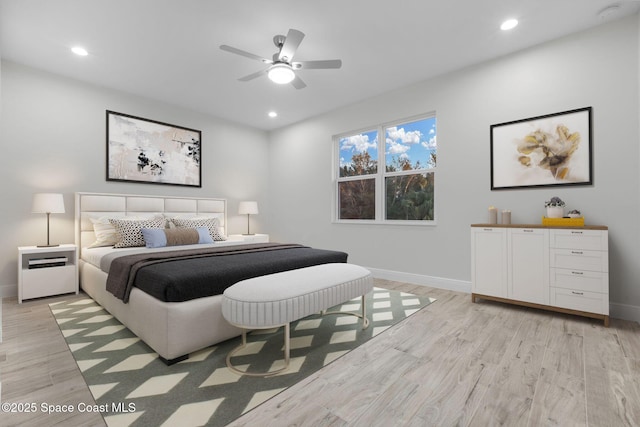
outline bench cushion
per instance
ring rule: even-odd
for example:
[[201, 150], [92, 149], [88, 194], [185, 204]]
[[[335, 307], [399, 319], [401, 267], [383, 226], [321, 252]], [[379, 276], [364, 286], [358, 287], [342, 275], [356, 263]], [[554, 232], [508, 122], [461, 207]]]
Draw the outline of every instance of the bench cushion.
[[222, 309], [224, 318], [234, 325], [249, 329], [268, 328], [285, 324], [321, 311], [367, 293], [373, 289], [373, 280], [369, 271], [357, 265], [342, 263], [330, 263], [252, 278], [238, 282], [224, 291]]

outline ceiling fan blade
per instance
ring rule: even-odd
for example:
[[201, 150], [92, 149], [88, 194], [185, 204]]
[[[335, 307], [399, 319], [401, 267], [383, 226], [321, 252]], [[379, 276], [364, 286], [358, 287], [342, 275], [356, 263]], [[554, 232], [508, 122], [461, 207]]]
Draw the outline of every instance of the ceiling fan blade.
[[336, 69], [341, 68], [342, 64], [342, 60], [336, 59], [338, 60], [326, 60], [306, 61], [296, 62], [291, 65], [296, 69], [304, 68], [305, 69]]
[[225, 51], [246, 57], [252, 59], [257, 60], [263, 62], [267, 64], [272, 64], [273, 62], [274, 61], [259, 56], [227, 45], [220, 45], [220, 49]]
[[305, 34], [299, 31], [294, 29], [290, 29], [287, 35], [284, 43], [282, 47], [278, 56], [278, 60], [290, 63], [298, 47], [304, 38]]
[[297, 89], [302, 89], [306, 87], [307, 86], [304, 82], [300, 77], [296, 75], [296, 76], [292, 82], [290, 83]]
[[252, 80], [261, 76], [264, 74], [266, 74], [267, 70], [261, 70], [259, 71], [240, 78], [237, 80], [245, 82]]

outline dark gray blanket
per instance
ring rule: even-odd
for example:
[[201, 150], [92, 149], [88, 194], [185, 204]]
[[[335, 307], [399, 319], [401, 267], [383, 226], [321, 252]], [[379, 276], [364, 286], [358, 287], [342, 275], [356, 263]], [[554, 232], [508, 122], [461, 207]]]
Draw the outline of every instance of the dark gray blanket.
[[261, 243], [254, 244], [139, 254], [123, 256], [112, 260], [107, 281], [107, 290], [126, 303], [133, 286], [137, 287], [160, 300], [168, 302], [179, 302], [209, 296], [222, 294], [226, 288], [242, 280], [263, 275], [321, 264], [347, 261], [347, 254], [343, 252], [317, 249], [295, 244]]

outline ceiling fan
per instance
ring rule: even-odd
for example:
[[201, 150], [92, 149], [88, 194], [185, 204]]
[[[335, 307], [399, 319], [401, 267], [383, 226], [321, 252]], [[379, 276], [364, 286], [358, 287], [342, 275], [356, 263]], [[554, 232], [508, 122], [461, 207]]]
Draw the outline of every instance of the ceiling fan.
[[302, 89], [307, 86], [302, 79], [294, 71], [304, 69], [337, 69], [341, 67], [342, 61], [338, 59], [332, 60], [321, 60], [293, 62], [293, 58], [297, 49], [304, 38], [305, 34], [300, 31], [291, 28], [286, 35], [278, 35], [274, 36], [273, 41], [279, 51], [273, 55], [273, 59], [269, 59], [226, 45], [221, 45], [220, 49], [268, 64], [268, 68], [248, 75], [240, 78], [239, 81], [249, 81], [259, 77], [265, 74], [274, 82], [280, 84], [285, 84], [290, 83], [297, 89]]

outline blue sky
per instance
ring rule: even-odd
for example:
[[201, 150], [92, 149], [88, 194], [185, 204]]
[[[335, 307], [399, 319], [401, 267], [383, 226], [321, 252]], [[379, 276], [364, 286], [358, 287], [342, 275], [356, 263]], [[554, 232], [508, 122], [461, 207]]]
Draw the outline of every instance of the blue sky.
[[[417, 121], [398, 125], [386, 128], [385, 159], [388, 165], [394, 158], [408, 158], [413, 166], [418, 160], [423, 167], [427, 166], [431, 152], [435, 152], [437, 147], [436, 140], [436, 118], [433, 117]], [[340, 167], [349, 164], [354, 154], [358, 154], [367, 150], [372, 158], [377, 160], [378, 154], [377, 146], [378, 140], [378, 132], [374, 130], [346, 137], [340, 138]]]

